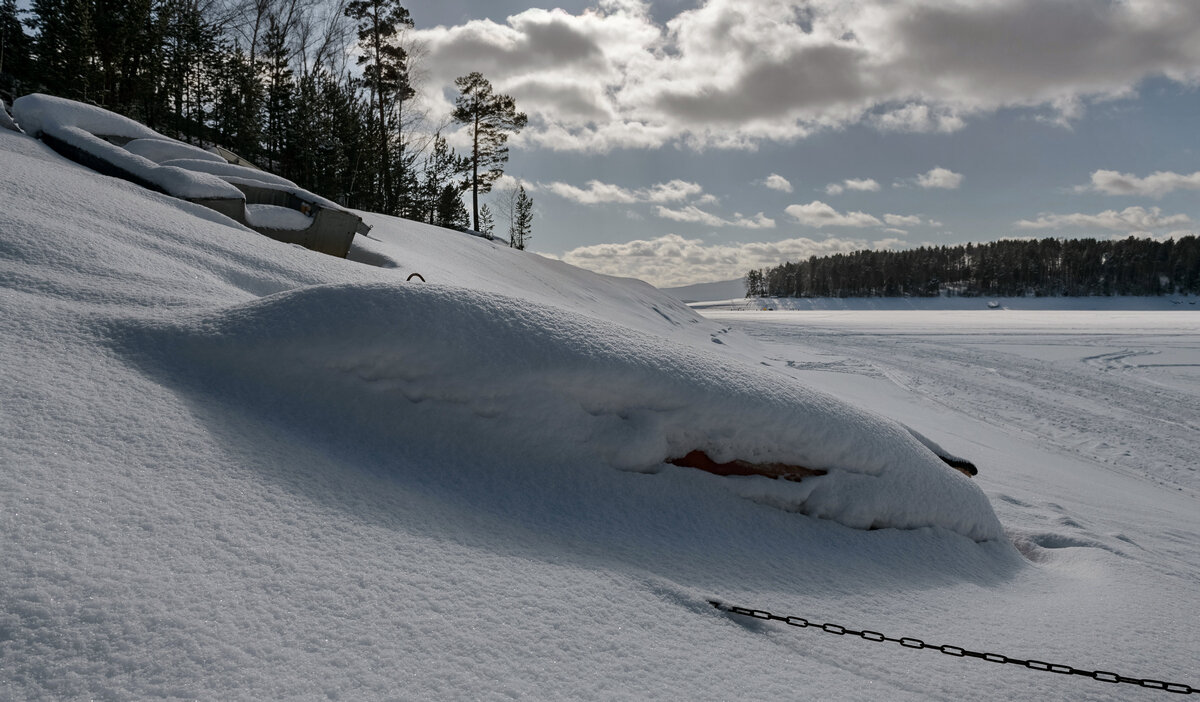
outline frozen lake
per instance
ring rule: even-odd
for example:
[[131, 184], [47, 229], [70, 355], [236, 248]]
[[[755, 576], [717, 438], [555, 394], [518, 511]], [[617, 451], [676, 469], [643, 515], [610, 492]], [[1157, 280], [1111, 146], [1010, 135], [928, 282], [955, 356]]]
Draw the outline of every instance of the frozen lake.
[[[727, 323], [766, 344], [775, 360], [810, 383], [913, 424], [915, 416], [957, 414], [1052, 451], [1090, 461], [1109, 470], [1196, 495], [1200, 487], [1200, 314], [1187, 311], [1070, 311], [1066, 310], [898, 311], [704, 312], [705, 316]], [[943, 420], [931, 418], [929, 426], [916, 428], [936, 436]]]

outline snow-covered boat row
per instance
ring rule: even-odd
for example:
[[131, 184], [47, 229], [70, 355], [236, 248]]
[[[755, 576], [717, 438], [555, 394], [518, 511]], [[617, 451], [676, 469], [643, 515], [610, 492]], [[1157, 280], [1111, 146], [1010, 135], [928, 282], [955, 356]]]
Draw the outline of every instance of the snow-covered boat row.
[[21, 130], [42, 140], [61, 155], [105, 175], [122, 178], [146, 188], [208, 207], [270, 238], [340, 257], [346, 257], [356, 233], [366, 233], [371, 228], [357, 215], [324, 198], [298, 187], [295, 183], [255, 167], [229, 153], [233, 160], [222, 155], [223, 150], [208, 150], [167, 137], [135, 121], [95, 106], [35, 93], [17, 99], [13, 104], [13, 118]]

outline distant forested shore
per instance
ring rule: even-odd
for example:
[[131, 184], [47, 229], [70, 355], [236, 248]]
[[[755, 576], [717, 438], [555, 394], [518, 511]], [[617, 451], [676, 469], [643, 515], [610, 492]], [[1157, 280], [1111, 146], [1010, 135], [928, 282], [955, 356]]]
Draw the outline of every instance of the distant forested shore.
[[987, 243], [921, 248], [901, 251], [859, 251], [785, 263], [777, 267], [752, 270], [746, 276], [746, 297], [875, 297], [994, 296], [999, 297], [1200, 294], [1200, 241], [1193, 235], [1163, 241], [1131, 237], [1120, 240], [1075, 239], [1005, 240]]

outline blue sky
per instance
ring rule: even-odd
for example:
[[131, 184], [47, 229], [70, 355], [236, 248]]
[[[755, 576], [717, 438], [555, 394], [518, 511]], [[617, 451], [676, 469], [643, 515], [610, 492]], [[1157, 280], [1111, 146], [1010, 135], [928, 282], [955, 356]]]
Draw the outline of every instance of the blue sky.
[[1198, 231], [1200, 181], [1200, 4], [1183, 0], [983, 0], [951, 3], [940, 0], [660, 0], [580, 0], [541, 6], [507, 0], [433, 0], [407, 4], [417, 25], [414, 38], [425, 45], [423, 97], [435, 122], [451, 104], [453, 76], [478, 69], [529, 114], [529, 127], [513, 141], [508, 173], [524, 182], [537, 203], [532, 249], [601, 272], [639, 277], [664, 287], [740, 277], [749, 269], [837, 251], [1043, 236], [1177, 236]]

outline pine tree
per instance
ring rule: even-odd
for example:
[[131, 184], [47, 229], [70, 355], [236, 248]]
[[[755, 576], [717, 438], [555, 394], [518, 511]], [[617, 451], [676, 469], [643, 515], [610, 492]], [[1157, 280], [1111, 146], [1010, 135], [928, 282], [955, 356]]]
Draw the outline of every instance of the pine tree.
[[211, 114], [213, 125], [218, 131], [221, 142], [236, 153], [253, 161], [259, 156], [261, 119], [259, 108], [262, 102], [262, 86], [258, 74], [247, 55], [239, 47], [230, 51], [223, 52], [214, 74], [214, 101]]
[[32, 4], [32, 19], [29, 24], [37, 30], [34, 46], [38, 76], [46, 91], [53, 94], [80, 100], [95, 100], [98, 81], [95, 66], [95, 33], [90, 2], [86, 0], [34, 0]]
[[485, 204], [480, 206], [480, 220], [476, 231], [486, 235], [490, 238], [494, 233], [495, 223], [493, 214], [488, 206]]
[[503, 175], [503, 165], [508, 161], [508, 149], [506, 145], [510, 133], [518, 133], [527, 124], [527, 115], [516, 111], [514, 99], [507, 95], [495, 94], [491, 85], [479, 72], [474, 72], [456, 79], [455, 84], [460, 91], [452, 116], [455, 121], [466, 126], [472, 141], [469, 182], [472, 193], [472, 205], [473, 221], [477, 229], [479, 222], [479, 194], [490, 192], [493, 183]]
[[469, 226], [469, 222], [466, 209], [462, 201], [461, 192], [455, 184], [447, 184], [443, 188], [439, 196], [436, 207], [435, 225], [451, 229], [466, 230]]
[[283, 170], [284, 148], [294, 106], [294, 94], [296, 89], [290, 64], [290, 53], [283, 27], [272, 14], [268, 21], [268, 28], [263, 38], [263, 51], [260, 58], [264, 83], [263, 118], [262, 132], [267, 159], [273, 169]]
[[518, 189], [514, 202], [513, 215], [510, 221], [510, 247], [524, 251], [528, 241], [532, 238], [533, 200], [527, 194], [522, 184]]
[[171, 113], [169, 124], [171, 135], [193, 141], [202, 141], [209, 112], [213, 103], [215, 82], [214, 77], [222, 64], [219, 25], [207, 19], [196, 0], [165, 0], [161, 9], [164, 41], [161, 90]]
[[[466, 167], [465, 159], [459, 157], [440, 134], [435, 135], [433, 147], [425, 158], [423, 171], [424, 177], [419, 190], [418, 202], [414, 204], [415, 219], [436, 223], [437, 219], [438, 203], [446, 186], [453, 184]], [[457, 192], [461, 195], [462, 190], [459, 186]]]
[[1, 0], [0, 5], [0, 92], [11, 98], [20, 92], [20, 85], [29, 83], [32, 78], [32, 63], [31, 58], [32, 40], [25, 34], [15, 0]]
[[390, 112], [415, 94], [409, 80], [407, 53], [391, 40], [402, 27], [412, 27], [413, 23], [408, 10], [393, 0], [352, 0], [345, 8], [345, 16], [357, 22], [357, 34], [361, 53], [357, 63], [364, 68], [363, 84], [371, 91], [376, 110], [383, 207], [385, 213], [395, 214], [395, 197], [393, 192], [392, 161], [390, 154], [391, 128]]

